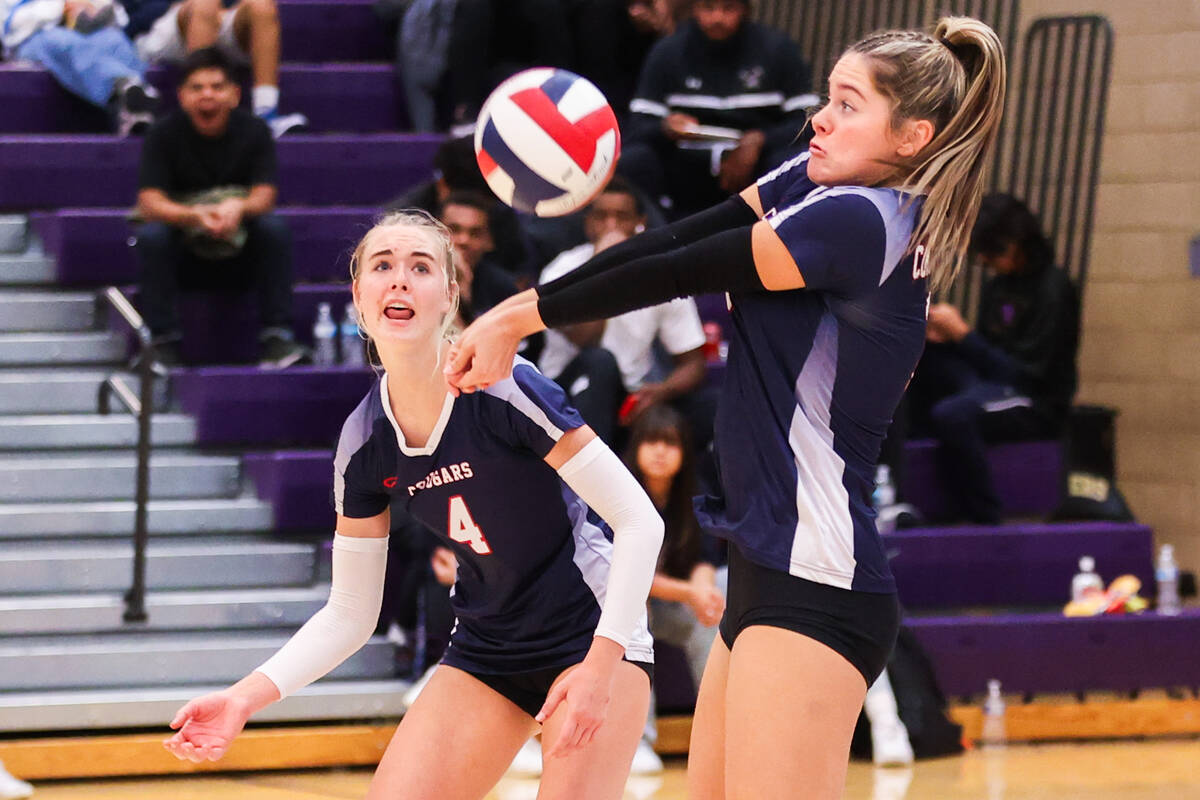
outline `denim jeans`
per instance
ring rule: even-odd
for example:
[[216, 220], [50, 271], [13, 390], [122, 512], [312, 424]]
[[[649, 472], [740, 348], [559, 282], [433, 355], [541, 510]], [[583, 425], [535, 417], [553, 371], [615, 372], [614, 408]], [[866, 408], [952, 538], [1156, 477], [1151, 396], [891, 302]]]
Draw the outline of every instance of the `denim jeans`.
[[115, 81], [121, 78], [144, 79], [146, 64], [138, 57], [131, 41], [118, 27], [108, 27], [87, 35], [62, 27], [52, 27], [40, 30], [21, 44], [16, 50], [16, 58], [36, 62], [52, 73], [59, 83], [71, 92], [102, 108], [112, 95]]

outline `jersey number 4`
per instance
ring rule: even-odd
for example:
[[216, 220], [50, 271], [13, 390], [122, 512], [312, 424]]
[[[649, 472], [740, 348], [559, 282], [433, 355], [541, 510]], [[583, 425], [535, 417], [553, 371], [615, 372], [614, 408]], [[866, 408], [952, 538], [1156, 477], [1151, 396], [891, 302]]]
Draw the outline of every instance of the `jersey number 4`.
[[475, 522], [462, 496], [455, 495], [449, 498], [448, 521], [448, 537], [454, 541], [468, 544], [475, 553], [483, 555], [491, 554], [492, 550], [481, 529]]

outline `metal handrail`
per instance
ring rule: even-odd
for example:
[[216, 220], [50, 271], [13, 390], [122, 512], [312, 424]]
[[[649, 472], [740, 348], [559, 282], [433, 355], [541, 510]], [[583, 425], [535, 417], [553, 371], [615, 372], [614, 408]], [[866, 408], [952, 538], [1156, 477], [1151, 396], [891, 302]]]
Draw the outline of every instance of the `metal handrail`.
[[149, 618], [145, 608], [147, 526], [151, 413], [153, 409], [153, 386], [155, 351], [151, 333], [138, 312], [117, 287], [106, 287], [97, 299], [106, 300], [137, 336], [139, 347], [137, 360], [140, 385], [136, 396], [123, 377], [115, 373], [109, 376], [100, 386], [98, 400], [99, 413], [106, 414], [110, 413], [111, 398], [114, 394], [130, 413], [136, 416], [138, 424], [134, 539], [134, 556], [132, 570], [132, 584], [125, 596], [126, 607], [123, 618], [127, 623], [144, 622]]

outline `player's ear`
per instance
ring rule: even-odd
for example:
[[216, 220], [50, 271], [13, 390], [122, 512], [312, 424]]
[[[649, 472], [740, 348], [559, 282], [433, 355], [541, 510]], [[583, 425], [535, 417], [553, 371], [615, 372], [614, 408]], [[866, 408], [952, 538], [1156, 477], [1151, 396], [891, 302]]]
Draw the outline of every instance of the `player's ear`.
[[909, 119], [904, 122], [897, 138], [897, 155], [904, 159], [912, 158], [924, 148], [931, 141], [935, 134], [934, 126], [930, 121], [922, 119]]

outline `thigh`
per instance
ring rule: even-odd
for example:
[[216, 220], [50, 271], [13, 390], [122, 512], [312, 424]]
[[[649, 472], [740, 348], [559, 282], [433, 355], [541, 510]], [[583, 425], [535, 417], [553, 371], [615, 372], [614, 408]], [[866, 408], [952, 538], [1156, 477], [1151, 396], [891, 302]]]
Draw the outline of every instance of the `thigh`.
[[727, 798], [798, 797], [833, 800], [842, 797], [851, 737], [867, 688], [863, 675], [845, 658], [827, 646], [798, 633], [780, 628], [755, 625], [741, 631], [730, 656], [726, 697], [725, 785]]
[[[645, 725], [650, 693], [650, 685], [645, 672], [631, 663], [623, 661], [617, 665], [610, 702], [604, 721], [590, 743], [584, 748], [564, 757], [545, 760], [538, 800], [618, 800], [622, 797], [633, 757]], [[554, 743], [561, 731], [566, 711], [564, 703], [543, 726], [543, 743]]]
[[688, 758], [688, 795], [691, 800], [721, 800], [725, 795], [725, 758], [726, 696], [730, 657], [730, 652], [721, 638], [717, 637], [712, 646], [700, 683], [691, 734]]
[[401, 796], [415, 800], [473, 800], [483, 798], [503, 774], [521, 745], [534, 733], [536, 726], [531, 717], [499, 694], [463, 671], [440, 664], [416, 701], [404, 716], [379, 765], [367, 795], [367, 800], [392, 800]]

